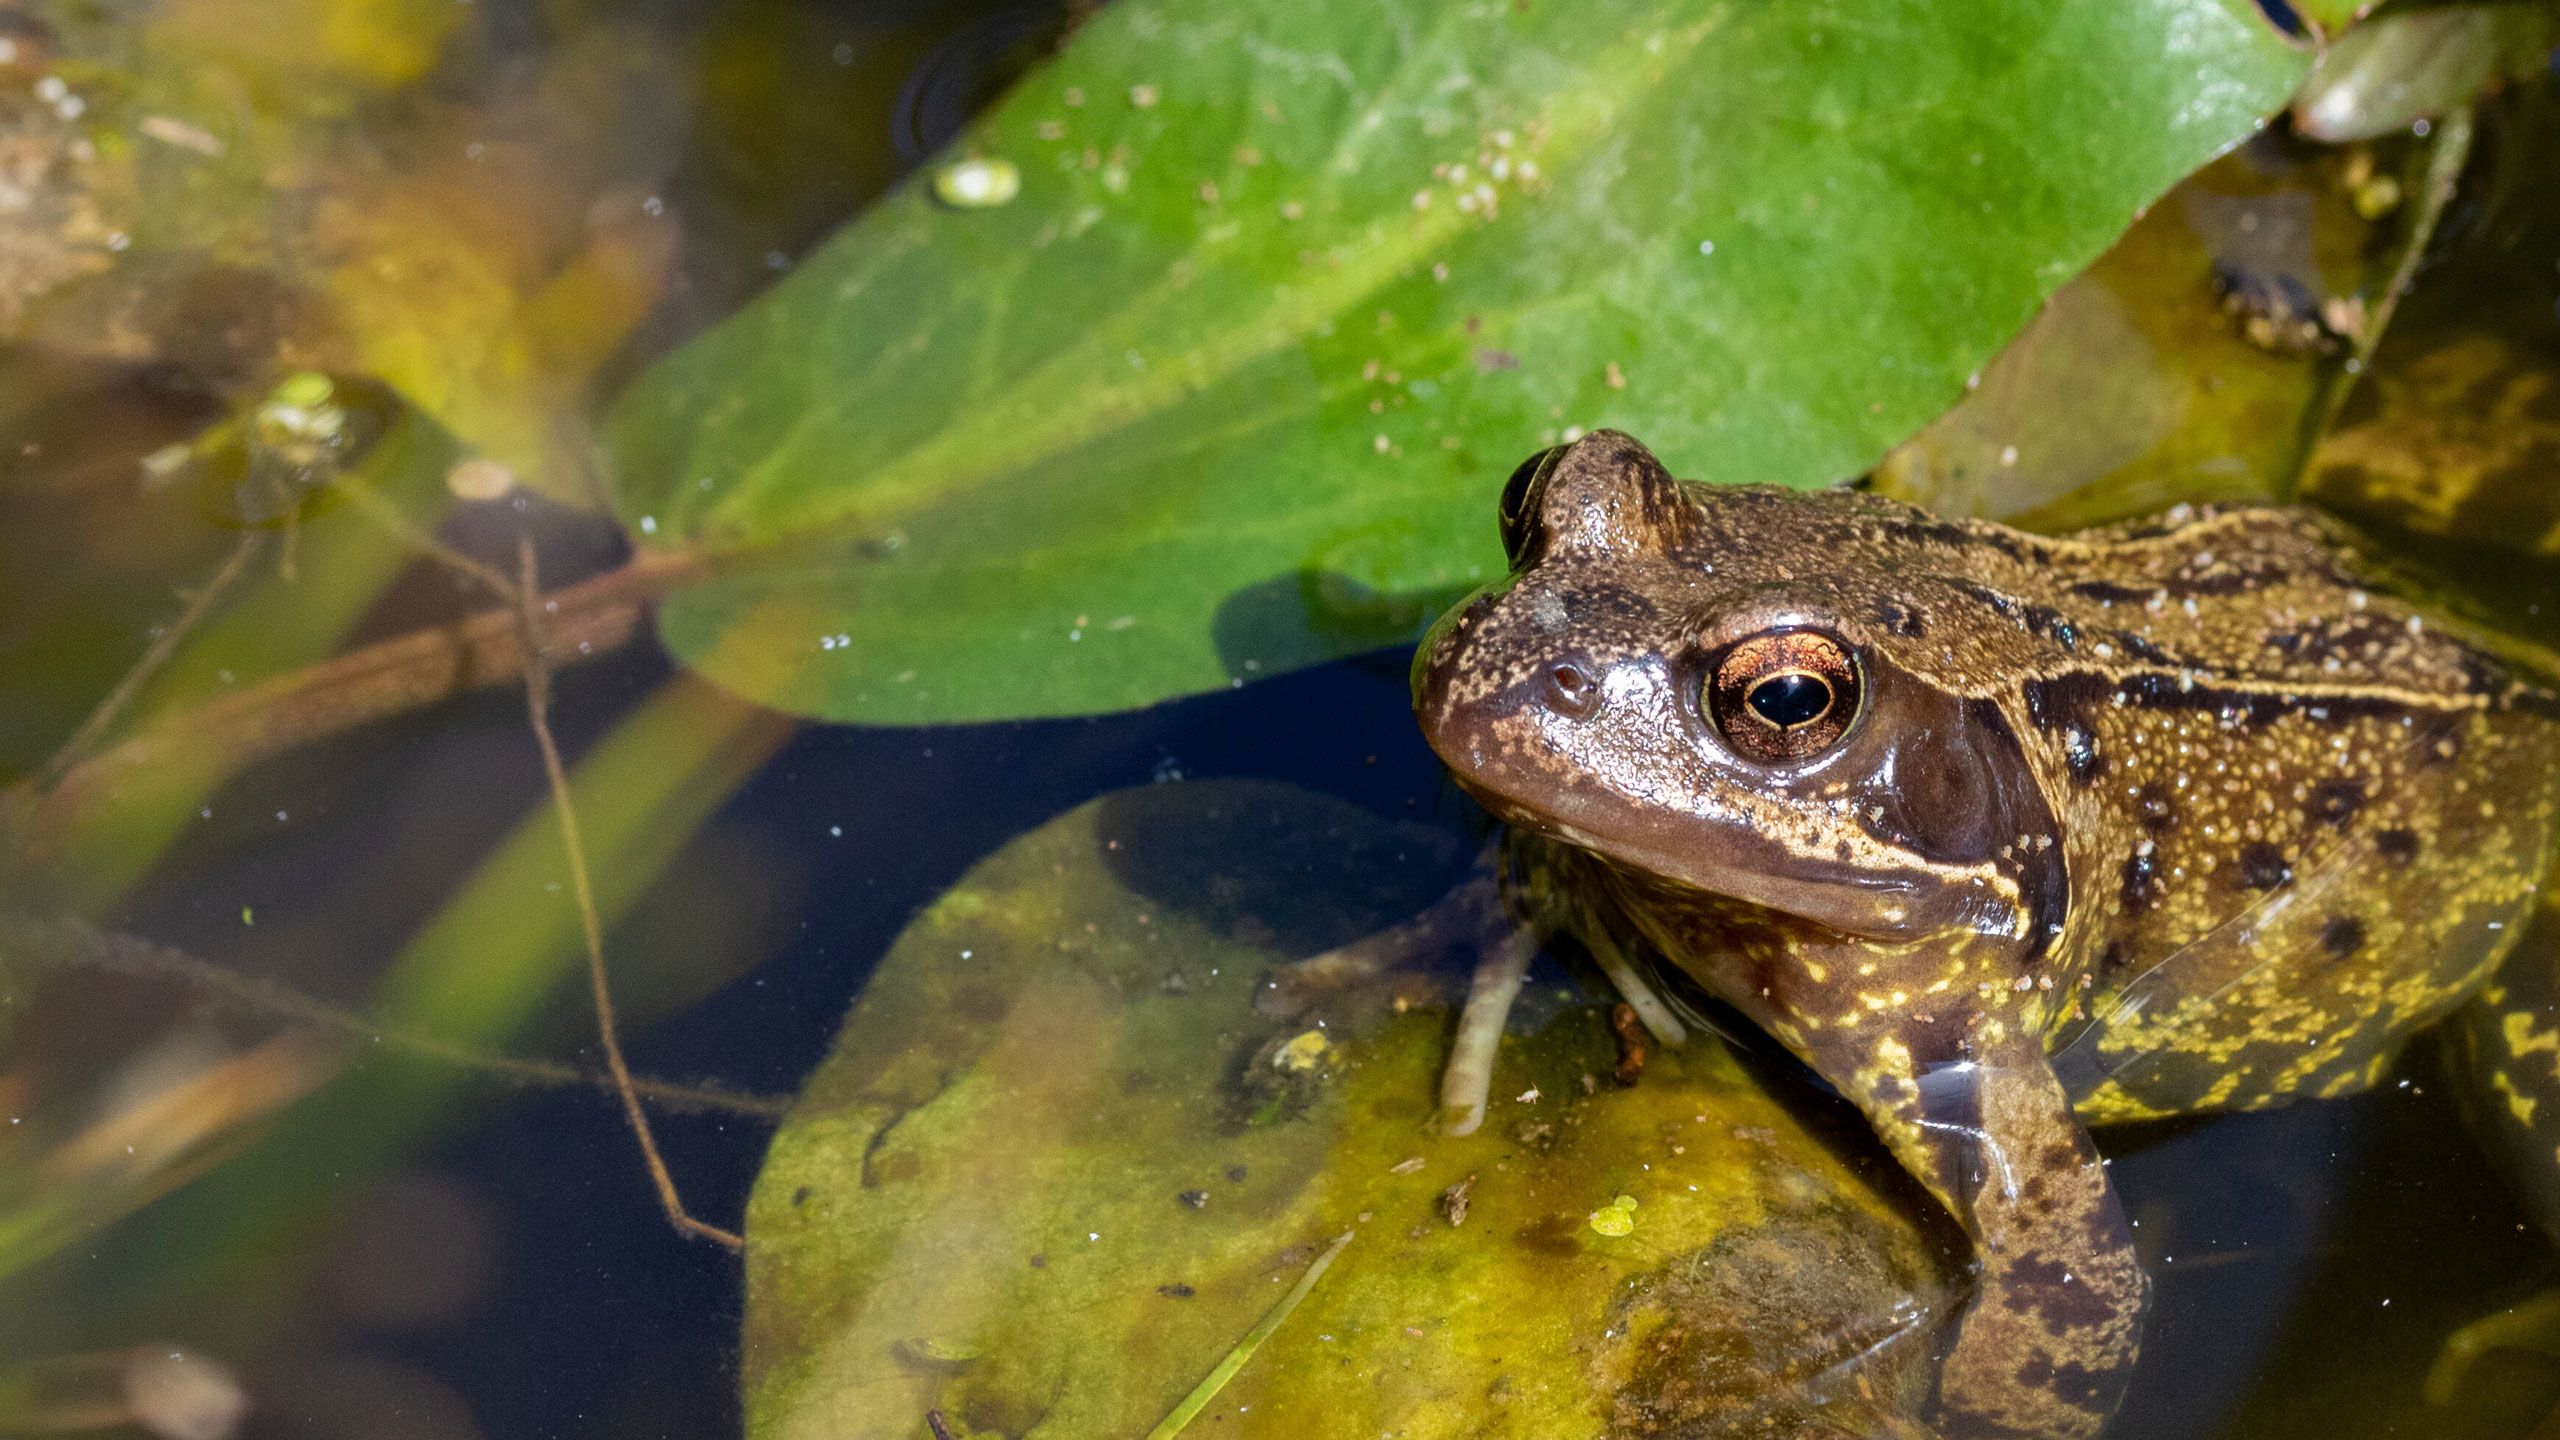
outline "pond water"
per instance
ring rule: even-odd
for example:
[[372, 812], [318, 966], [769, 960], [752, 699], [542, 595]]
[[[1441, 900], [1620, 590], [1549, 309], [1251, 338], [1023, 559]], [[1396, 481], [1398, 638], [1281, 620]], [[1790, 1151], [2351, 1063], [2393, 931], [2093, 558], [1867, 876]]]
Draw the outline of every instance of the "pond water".
[[[1833, 1384], [1840, 1338], [1873, 1321], [1878, 1392], [1909, 1384], [1887, 1340], [1946, 1306], [1962, 1250], [1856, 1119], [1761, 1039], [1702, 1034], [1681, 1055], [1628, 1062], [1587, 965], [1539, 958], [1474, 1149], [1435, 1149], [1431, 1089], [1467, 966], [1445, 953], [1301, 1020], [1254, 1004], [1263, 971], [1411, 915], [1452, 883], [1489, 831], [1413, 724], [1410, 633], [1467, 579], [1390, 526], [1329, 531], [1302, 572], [1168, 635], [1193, 665], [1163, 703], [1085, 717], [901, 724], [867, 691], [808, 698], [813, 661], [723, 654], [701, 612], [658, 638], [645, 605], [706, 573], [577, 457], [644, 422], [605, 418], [623, 385], [802, 262], [1100, 8], [883, 0], [381, 7], [174, 0], [164, 6], [1, 10], [0, 167], [15, 176], [0, 314], [0, 907], [0, 1433], [341, 1438], [1144, 1435], [1264, 1315], [1279, 1322], [1186, 1434], [1522, 1433], [1451, 1416], [1592, 1413], [1592, 1435], [1901, 1434], [1890, 1398], [1755, 1410], [1735, 1366]], [[2265, 136], [2177, 188], [1977, 375], [1904, 417], [1877, 489], [2055, 527], [2291, 482], [2468, 579], [2513, 634], [2560, 635], [2553, 529], [2551, 388], [2560, 367], [2547, 71], [2463, 123], [2351, 149]], [[2142, 1361], [2108, 1437], [2527, 1437], [2560, 1424], [2560, 1323], [2523, 1324], [2430, 1400], [2448, 1337], [2560, 1288], [2560, 1256], [2470, 1133], [2446, 1060], [2427, 1042], [2355, 1098], [2101, 1133], [2157, 1297]], [[579, 867], [560, 843], [508, 585], [553, 595], [547, 720], [572, 782], [630, 1069], [648, 1081], [655, 1143], [694, 1217], [747, 1235], [748, 1258], [671, 1228], [603, 1071], [578, 924]], [[957, 533], [1006, 564], [1005, 531], [1056, 517], [926, 506], [807, 567], [836, 578]], [[1434, 445], [1481, 472], [1451, 486], [1489, 544], [1502, 474], [1556, 432]], [[839, 649], [791, 572], [728, 619]], [[2373, 294], [2419, 278], [2381, 347], [2304, 287]], [[964, 645], [966, 707], [1055, 674]], [[1523, 363], [1488, 339], [1450, 362], [1489, 390]], [[1275, 348], [1321, 368], [1356, 344], [1330, 328]], [[1042, 432], [1069, 495], [1093, 448]], [[1045, 643], [1110, 642], [1101, 609]], [[1365, 391], [1344, 435], [1395, 423]]]

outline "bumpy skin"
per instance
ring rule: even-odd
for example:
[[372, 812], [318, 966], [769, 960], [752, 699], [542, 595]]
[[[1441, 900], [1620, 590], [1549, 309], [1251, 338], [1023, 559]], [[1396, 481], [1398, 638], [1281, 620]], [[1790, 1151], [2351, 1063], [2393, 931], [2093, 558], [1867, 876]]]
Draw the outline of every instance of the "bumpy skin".
[[[1552, 895], [1560, 921], [1634, 937], [1766, 1029], [1860, 1106], [1889, 1147], [1969, 1231], [1980, 1264], [1976, 1298], [1947, 1345], [1933, 1420], [1948, 1437], [2088, 1437], [2112, 1412], [2137, 1349], [2147, 1284], [2083, 1121], [2260, 1105], [2370, 1084], [2399, 1042], [2480, 987], [2532, 902], [2560, 797], [2560, 698], [2364, 574], [2344, 535], [2305, 511], [2176, 511], [2157, 522], [2054, 539], [1939, 518], [1870, 495], [1676, 483], [1633, 439], [1601, 431], [1524, 469], [1504, 501], [1512, 573], [1445, 617], [1415, 662], [1416, 712], [1458, 780], [1516, 828], [1529, 891]], [[1735, 744], [1701, 696], [1724, 657], [1753, 637], [1809, 631], [1833, 638], [1855, 663], [1855, 715], [1817, 754], [1773, 762]]]

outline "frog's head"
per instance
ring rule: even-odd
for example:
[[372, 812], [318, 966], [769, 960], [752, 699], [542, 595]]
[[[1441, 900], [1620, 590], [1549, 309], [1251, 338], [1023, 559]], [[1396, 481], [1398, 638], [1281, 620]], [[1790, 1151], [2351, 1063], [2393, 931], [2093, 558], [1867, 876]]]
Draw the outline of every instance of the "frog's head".
[[1418, 652], [1413, 677], [1417, 712], [1428, 740], [1462, 784], [1501, 817], [1594, 851], [1620, 868], [1875, 942], [1957, 935], [2020, 961], [2050, 944], [2067, 903], [2060, 838], [2011, 723], [1986, 687], [1966, 688], [1972, 653], [1960, 637], [1930, 632], [1907, 598], [1943, 582], [1898, 573], [1914, 547], [1893, 528], [1935, 524], [1917, 512], [1857, 494], [1680, 484], [1631, 437], [1603, 431], [1533, 458], [1511, 478], [1500, 512], [1511, 572], [1443, 617]]

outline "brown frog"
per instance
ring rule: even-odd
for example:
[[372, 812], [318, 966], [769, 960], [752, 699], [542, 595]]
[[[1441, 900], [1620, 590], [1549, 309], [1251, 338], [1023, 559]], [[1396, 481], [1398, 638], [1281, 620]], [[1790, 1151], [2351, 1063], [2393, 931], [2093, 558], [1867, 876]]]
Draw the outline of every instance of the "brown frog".
[[2481, 988], [2533, 902], [2560, 802], [2560, 697], [2538, 671], [2384, 587], [2341, 528], [2302, 509], [2179, 509], [2154, 521], [2052, 538], [1930, 515], [1866, 493], [1681, 484], [1632, 438], [1601, 431], [1523, 465], [1501, 502], [1510, 573], [1442, 619], [1417, 656], [1413, 683], [1422, 729], [1462, 785], [1511, 825], [1516, 896], [1549, 924], [1648, 952], [1761, 1026], [1863, 1110], [1886, 1145], [1964, 1227], [1977, 1252], [1976, 1296], [1946, 1337], [1931, 1422], [1948, 1437], [2089, 1437], [2114, 1410], [2139, 1343], [2147, 1288], [2120, 1205], [2083, 1123], [2271, 1104], [2372, 1085], [2401, 1041]]

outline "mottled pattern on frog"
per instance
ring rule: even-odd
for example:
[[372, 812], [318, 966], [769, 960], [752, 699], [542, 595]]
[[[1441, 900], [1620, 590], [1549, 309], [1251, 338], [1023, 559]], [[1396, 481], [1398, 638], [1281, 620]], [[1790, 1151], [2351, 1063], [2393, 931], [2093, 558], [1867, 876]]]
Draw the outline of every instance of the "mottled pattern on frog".
[[[2347, 534], [2305, 511], [2176, 510], [2154, 522], [2053, 539], [1935, 517], [1867, 494], [1678, 485], [1632, 439], [1602, 432], [1522, 473], [1504, 507], [1513, 573], [1447, 617], [1416, 659], [1417, 714], [1461, 783], [1527, 831], [1520, 869], [1550, 895], [1571, 895], [1565, 923], [1636, 937], [1765, 1028], [1861, 1105], [1886, 1143], [1974, 1234], [1982, 1275], [1942, 1371], [1938, 1423], [1949, 1436], [2092, 1435], [2112, 1407], [2137, 1343], [2144, 1288], [2119, 1209], [2072, 1107], [2097, 1120], [2255, 1104], [2369, 1084], [2396, 1044], [2476, 989], [2510, 940], [2546, 859], [2560, 773], [2560, 704], [2545, 684], [2368, 579]], [[1811, 627], [1856, 655], [1861, 702], [1847, 730], [1803, 762], [1755, 762], [1720, 737], [1700, 698], [1707, 674], [1741, 639]]]
[[[1984, 524], [1935, 522], [1870, 501], [1855, 507], [1903, 549], [1882, 597], [1905, 629], [1974, 636], [1988, 614], [1999, 653], [1972, 660], [2014, 675], [2032, 754], [2047, 776], [2072, 878], [2073, 910], [2050, 952], [2009, 982], [2087, 991], [2049, 1016], [2068, 1040], [2060, 1070], [2093, 1121], [2264, 1105], [2298, 1094], [2337, 1095], [2372, 1082], [2402, 1038], [2443, 1015], [2486, 976], [2532, 901], [2554, 824], [2554, 697], [2445, 624], [2362, 577], [2350, 539], [2319, 516], [2283, 509], [2182, 510], [2148, 523], [2043, 540]], [[1968, 658], [1949, 640], [1938, 662], [1961, 668]]]
[[[2555, 699], [2476, 644], [2359, 575], [2351, 543], [2330, 521], [2287, 509], [2180, 509], [2152, 522], [2045, 539], [1982, 522], [1946, 521], [1866, 494], [1699, 487], [1665, 570], [1711, 576], [1719, 563], [1873, 623], [1869, 644], [1934, 683], [2017, 715], [2034, 763], [2051, 777], [2052, 825], [1996, 847], [1987, 884], [2033, 888], [2039, 855], [2059, 837], [2075, 903], [2046, 918], [2064, 926], [2024, 970], [1904, 979], [2066, 990], [2041, 1018], [2068, 1038], [2084, 1017], [2110, 1017], [2070, 1045], [2067, 1073], [2092, 1119], [2123, 1119], [2341, 1093], [2373, 1080], [2393, 1044], [2444, 1013], [2482, 978], [2533, 895], [2553, 824]], [[1553, 596], [1580, 636], [1635, 648], [1679, 622], [1653, 595], [1707, 596], [1695, 582]], [[1834, 835], [1827, 848], [1850, 865], [1933, 838], [1846, 787], [1816, 800], [1860, 799], [1857, 819], [1876, 851]], [[1861, 989], [1840, 1014], [1779, 1018], [1772, 1030], [1859, 1029], [1860, 1014], [1907, 1005], [1906, 986]], [[1771, 554], [1820, 556], [1816, 570], [1753, 562]], [[1896, 969], [1881, 957], [1860, 964], [1870, 977]], [[1798, 844], [1823, 827], [1797, 821]]]

